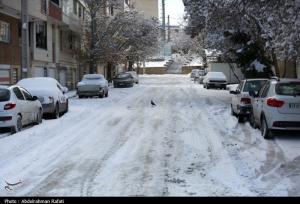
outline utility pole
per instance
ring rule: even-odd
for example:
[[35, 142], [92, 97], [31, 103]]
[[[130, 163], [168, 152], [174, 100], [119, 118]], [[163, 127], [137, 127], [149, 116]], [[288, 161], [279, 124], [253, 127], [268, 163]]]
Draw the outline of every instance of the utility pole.
[[21, 61], [21, 79], [28, 77], [29, 73], [30, 73], [29, 66], [29, 37], [28, 14], [28, 1], [26, 0], [21, 0], [21, 13], [22, 31], [21, 33], [22, 37], [22, 42]]
[[168, 41], [169, 43], [171, 39], [169, 38], [171, 38], [171, 34], [170, 23], [170, 17], [168, 14]]
[[163, 40], [164, 44], [166, 40], [166, 29], [165, 14], [165, 0], [162, 0], [162, 28]]

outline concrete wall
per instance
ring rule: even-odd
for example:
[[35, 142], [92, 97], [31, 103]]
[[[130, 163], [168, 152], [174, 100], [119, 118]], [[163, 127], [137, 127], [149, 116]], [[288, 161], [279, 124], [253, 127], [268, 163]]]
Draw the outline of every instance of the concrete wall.
[[153, 74], [158, 75], [167, 74], [166, 69], [165, 67], [148, 67], [146, 68], [139, 68], [138, 70], [138, 74], [151, 74], [149, 75]]
[[158, 0], [132, 0], [131, 2], [137, 10], [143, 12], [146, 16], [151, 17], [159, 17], [159, 11]]
[[200, 69], [200, 66], [183, 66], [182, 69], [182, 74], [187, 74], [192, 73], [190, 72], [194, 69]]

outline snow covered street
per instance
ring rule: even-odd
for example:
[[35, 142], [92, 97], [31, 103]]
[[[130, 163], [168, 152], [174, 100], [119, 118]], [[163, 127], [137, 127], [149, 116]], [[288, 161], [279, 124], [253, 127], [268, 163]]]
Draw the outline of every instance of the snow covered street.
[[[80, 99], [70, 98], [70, 111], [58, 120], [44, 120], [41, 125], [30, 127], [14, 135], [5, 134], [0, 135], [0, 196], [7, 196], [300, 196], [300, 135], [280, 134], [273, 140], [264, 140], [261, 136], [259, 130], [252, 129], [249, 123], [241, 124], [230, 113], [231, 96], [228, 91], [203, 89], [202, 85], [194, 84], [187, 75], [171, 75], [155, 76], [140, 76], [140, 84], [128, 89], [110, 89], [109, 98]], [[6, 182], [14, 183], [23, 182], [6, 190]], [[158, 106], [152, 107], [150, 103], [152, 99]]]

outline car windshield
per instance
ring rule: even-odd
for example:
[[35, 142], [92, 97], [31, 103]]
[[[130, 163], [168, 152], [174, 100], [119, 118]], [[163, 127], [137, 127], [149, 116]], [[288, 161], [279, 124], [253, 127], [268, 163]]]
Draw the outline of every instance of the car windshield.
[[267, 80], [258, 80], [254, 81], [248, 81], [246, 82], [244, 87], [243, 92], [258, 91], [260, 90], [262, 86], [266, 83]]
[[87, 75], [83, 77], [83, 80], [101, 80], [104, 78], [100, 75]]
[[117, 78], [127, 78], [131, 77], [131, 75], [129, 74], [124, 73], [126, 74], [121, 74], [117, 75]]
[[0, 89], [0, 102], [8, 101], [10, 98], [10, 91], [7, 89]]
[[300, 82], [285, 82], [283, 83], [278, 83], [276, 86], [276, 94], [281, 95], [285, 95], [289, 96], [300, 95]]
[[210, 72], [206, 75], [209, 77], [212, 77], [225, 78], [225, 75], [221, 72]]

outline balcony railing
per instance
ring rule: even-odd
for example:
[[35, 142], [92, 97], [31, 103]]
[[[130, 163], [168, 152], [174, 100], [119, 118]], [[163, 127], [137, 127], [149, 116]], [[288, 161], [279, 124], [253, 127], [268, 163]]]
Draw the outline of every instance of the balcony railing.
[[59, 6], [55, 4], [51, 1], [49, 1], [49, 16], [59, 21], [62, 21], [62, 10]]

